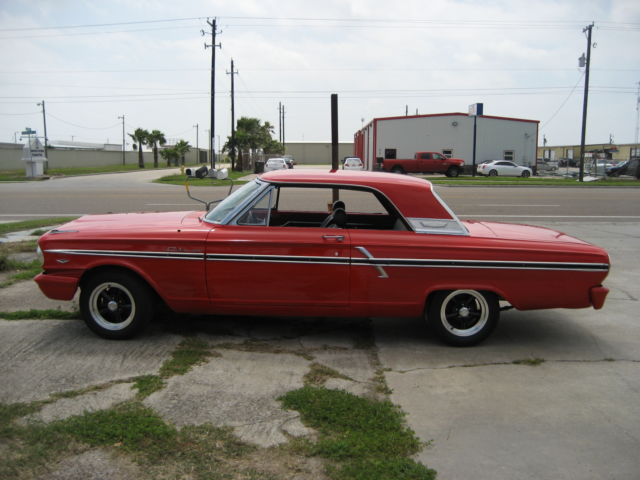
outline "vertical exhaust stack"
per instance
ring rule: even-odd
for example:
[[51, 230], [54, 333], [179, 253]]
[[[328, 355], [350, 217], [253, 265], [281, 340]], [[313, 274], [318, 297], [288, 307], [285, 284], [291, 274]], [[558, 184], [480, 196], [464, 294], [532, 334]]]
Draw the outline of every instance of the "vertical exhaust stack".
[[331, 94], [331, 125], [332, 147], [332, 170], [338, 170], [339, 165], [338, 156], [338, 94]]

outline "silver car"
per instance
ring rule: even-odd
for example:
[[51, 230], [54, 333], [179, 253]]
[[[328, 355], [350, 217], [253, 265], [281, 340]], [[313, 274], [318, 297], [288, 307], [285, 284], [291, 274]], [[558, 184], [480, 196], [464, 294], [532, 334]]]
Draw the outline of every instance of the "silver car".
[[272, 158], [267, 160], [264, 167], [264, 172], [266, 172], [283, 169], [288, 169], [288, 167], [285, 159], [283, 158]]

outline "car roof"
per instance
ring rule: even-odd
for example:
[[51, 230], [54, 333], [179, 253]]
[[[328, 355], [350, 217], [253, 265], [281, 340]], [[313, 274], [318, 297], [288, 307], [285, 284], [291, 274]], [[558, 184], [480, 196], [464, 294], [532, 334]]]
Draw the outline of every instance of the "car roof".
[[329, 170], [298, 169], [267, 172], [259, 177], [263, 181], [279, 184], [289, 184], [310, 185], [316, 184], [352, 187], [362, 187], [380, 191], [390, 199], [405, 217], [448, 219], [452, 218], [451, 214], [435, 196], [431, 183], [426, 180], [406, 175], [381, 172], [346, 170]]

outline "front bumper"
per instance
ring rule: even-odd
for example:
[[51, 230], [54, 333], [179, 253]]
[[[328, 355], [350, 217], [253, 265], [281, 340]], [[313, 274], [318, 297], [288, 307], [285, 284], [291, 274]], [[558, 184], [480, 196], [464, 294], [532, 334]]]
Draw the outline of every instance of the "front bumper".
[[51, 274], [41, 273], [35, 277], [35, 281], [45, 296], [52, 299], [59, 300], [72, 300], [78, 287], [79, 279], [75, 277], [64, 276]]

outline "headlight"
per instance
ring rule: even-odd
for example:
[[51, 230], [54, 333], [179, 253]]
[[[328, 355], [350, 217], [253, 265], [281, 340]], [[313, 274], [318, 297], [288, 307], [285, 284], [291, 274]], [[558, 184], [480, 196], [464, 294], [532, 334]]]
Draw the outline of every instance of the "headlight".
[[36, 253], [37, 257], [41, 264], [44, 264], [44, 257], [43, 252], [39, 245], [38, 244], [36, 251]]

